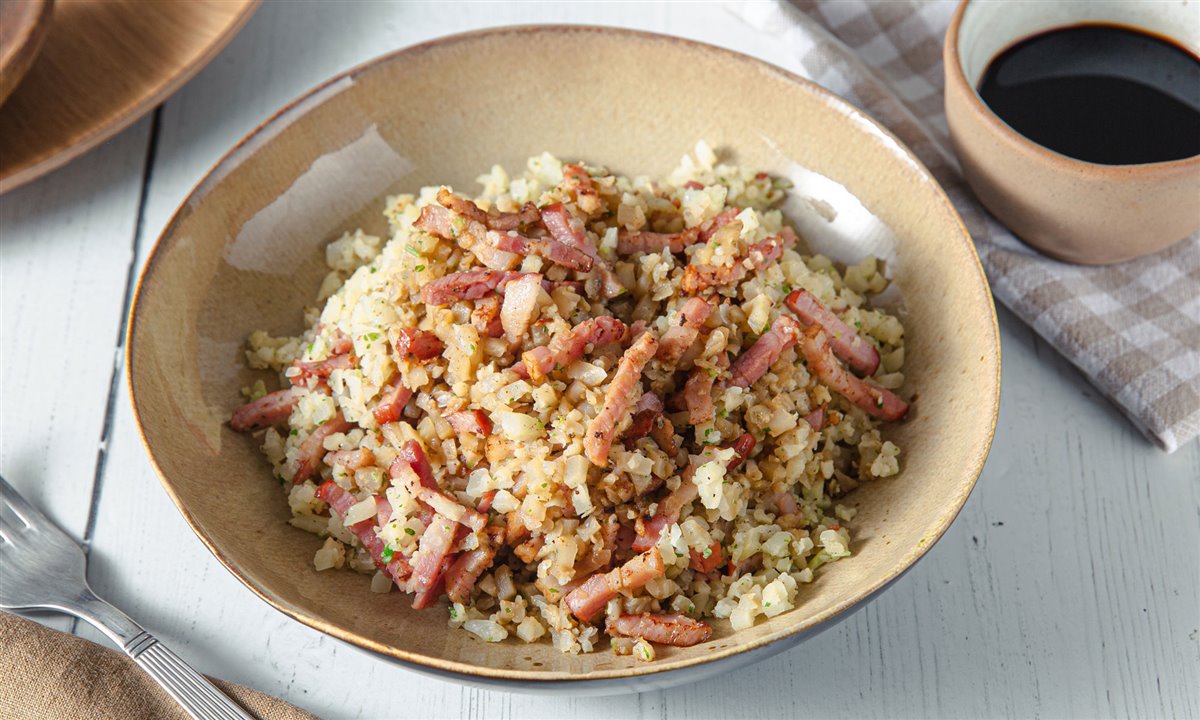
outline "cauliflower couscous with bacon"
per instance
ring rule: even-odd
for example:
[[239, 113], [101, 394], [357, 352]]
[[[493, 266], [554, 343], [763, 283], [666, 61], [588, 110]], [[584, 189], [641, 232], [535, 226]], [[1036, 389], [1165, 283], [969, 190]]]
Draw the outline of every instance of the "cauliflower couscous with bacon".
[[734, 631], [788, 611], [821, 566], [850, 555], [852, 510], [838, 500], [864, 482], [898, 473], [900, 449], [880, 434], [887, 423], [905, 418], [903, 329], [898, 319], [868, 303], [889, 284], [874, 257], [844, 268], [821, 256], [806, 256], [778, 208], [790, 186], [787, 181], [724, 163], [702, 142], [666, 181], [626, 176], [542, 154], [516, 176], [497, 166], [479, 179], [483, 192], [473, 199], [439, 186], [388, 199], [391, 240], [350, 232], [326, 247], [329, 272], [297, 338], [252, 334], [247, 355], [251, 368], [274, 371], [284, 389], [247, 388], [248, 403], [233, 413], [232, 428], [256, 434], [286, 493], [295, 526], [325, 538], [313, 561], [318, 570], [348, 568], [371, 575], [370, 590], [411, 592], [416, 609], [448, 599], [450, 622], [490, 642], [548, 640], [564, 652], [592, 651], [606, 632], [613, 652], [653, 660], [656, 645], [688, 646], [710, 639], [709, 618], [728, 618]]

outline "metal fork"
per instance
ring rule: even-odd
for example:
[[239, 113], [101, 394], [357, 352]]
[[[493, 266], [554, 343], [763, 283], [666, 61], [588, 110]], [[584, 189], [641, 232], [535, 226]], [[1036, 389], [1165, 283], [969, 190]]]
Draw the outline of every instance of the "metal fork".
[[52, 610], [75, 616], [89, 622], [119, 646], [193, 717], [199, 720], [255, 720], [237, 704], [121, 611], [96, 596], [88, 585], [86, 578], [86, 558], [81, 547], [15, 491], [13, 487], [0, 477], [0, 566], [4, 570], [0, 590], [0, 610]]

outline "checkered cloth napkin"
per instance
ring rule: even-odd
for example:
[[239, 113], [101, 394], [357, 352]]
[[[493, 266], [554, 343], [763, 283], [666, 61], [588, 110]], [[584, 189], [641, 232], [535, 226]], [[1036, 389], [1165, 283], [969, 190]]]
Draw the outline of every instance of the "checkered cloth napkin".
[[1141, 431], [1169, 452], [1200, 435], [1200, 232], [1155, 255], [1113, 266], [1091, 267], [1063, 263], [1041, 255], [1023, 244], [980, 205], [962, 179], [950, 146], [943, 106], [942, 43], [956, 4], [951, 1], [889, 0], [883, 3], [860, 0], [794, 0], [794, 4], [759, 1], [726, 3], [730, 10], [754, 27], [777, 37], [793, 50], [798, 63], [793, 70], [855, 103], [888, 127], [909, 146], [939, 180], [958, 209], [974, 239], [994, 295], [1079, 368]]

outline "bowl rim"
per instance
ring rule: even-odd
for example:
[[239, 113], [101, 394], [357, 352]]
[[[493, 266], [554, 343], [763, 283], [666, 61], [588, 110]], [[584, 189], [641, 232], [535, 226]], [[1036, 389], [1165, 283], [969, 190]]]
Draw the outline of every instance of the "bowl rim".
[[[521, 682], [546, 687], [566, 681], [577, 687], [586, 682], [643, 677], [701, 666], [791, 639], [815, 628], [832, 624], [899, 578], [933, 547], [960, 513], [977, 482], [993, 443], [999, 409], [1001, 374], [1001, 352], [997, 314], [987, 278], [969, 232], [955, 207], [931, 172], [899, 138], [866, 113], [843, 98], [809, 80], [767, 62], [739, 52], [695, 40], [653, 32], [607, 26], [561, 24], [500, 26], [441, 36], [380, 55], [337, 74], [284, 105], [227, 151], [194, 186], [178, 207], [151, 248], [133, 291], [125, 332], [124, 373], [137, 433], [161, 485], [194, 533], [214, 557], [244, 585], [274, 609], [311, 628], [385, 658], [468, 679], [479, 678]], [[616, 35], [632, 39], [667, 42], [722, 56], [792, 83], [889, 141], [902, 158], [925, 174], [958, 228], [957, 241], [967, 245], [990, 316], [996, 369], [994, 391], [984, 398], [992, 405], [986, 436], [967, 473], [969, 480], [938, 517], [935, 525], [903, 558], [878, 579], [818, 613], [779, 632], [750, 642], [734, 643], [695, 659], [664, 659], [651, 663], [591, 672], [582, 677], [565, 672], [498, 669], [427, 656], [382, 643], [309, 614], [251, 580], [200, 530], [194, 517], [173, 488], [148, 441], [138, 406], [134, 378], [134, 340], [143, 289], [154, 274], [165, 241], [225, 174], [226, 165], [273, 136], [272, 127], [290, 115], [323, 101], [327, 92], [382, 63], [443, 47], [506, 35], [533, 33], [586, 33]]]
[[[1080, 174], [1106, 182], [1127, 179], [1132, 175], [1141, 177], [1183, 174], [1200, 170], [1200, 155], [1166, 161], [1115, 165], [1090, 162], [1061, 153], [1038, 143], [1021, 134], [998, 115], [984, 102], [977, 89], [966, 78], [959, 50], [959, 33], [966, 11], [972, 0], [960, 0], [947, 29], [943, 45], [943, 59], [945, 86], [943, 102], [947, 104], [951, 87], [963, 99], [966, 106], [981, 121], [985, 128], [1009, 150], [1028, 157], [1035, 162], [1051, 165], [1059, 172]], [[1054, 24], [1041, 29], [1035, 35], [1074, 26], [1070, 24]], [[1023, 38], [1012, 42], [994, 56], [993, 60], [1008, 49], [1027, 38]]]

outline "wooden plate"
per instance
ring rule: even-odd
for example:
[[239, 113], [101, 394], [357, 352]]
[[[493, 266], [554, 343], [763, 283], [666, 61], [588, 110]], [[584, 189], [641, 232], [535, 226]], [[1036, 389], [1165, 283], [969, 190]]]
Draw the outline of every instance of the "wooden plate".
[[188, 81], [222, 49], [251, 16], [258, 0], [189, 0], [185, 2], [140, 2], [136, 0], [58, 0], [43, 48], [20, 85], [0, 110], [0, 194], [61, 166], [128, 126]]
[[[388, 55], [336, 77], [280, 112], [230, 151], [182, 204], [147, 261], [131, 311], [126, 368], [139, 431], [165, 487], [199, 537], [242, 582], [279, 610], [307, 625], [420, 671], [511, 690], [584, 694], [649, 690], [710, 677], [783, 650], [845, 617], [899, 577], [942, 536], [968, 497], [988, 453], [999, 403], [1000, 351], [994, 306], [971, 239], [942, 188], [897, 139], [860, 111], [820, 87], [746, 56], [681, 39], [608, 28], [546, 27], [491, 30], [445, 38]], [[567, 656], [546, 643], [489, 642], [447, 627], [445, 607], [417, 612], [404, 593], [372, 594], [367, 577], [351, 572], [316, 572], [311, 561], [322, 540], [289, 525], [289, 508], [253, 437], [234, 433], [226, 424], [243, 388], [263, 375], [246, 367], [245, 338], [258, 327], [276, 335], [301, 331], [300, 313], [327, 272], [324, 246], [347, 228], [385, 234], [384, 196], [443, 182], [464, 188], [495, 162], [512, 169], [543, 150], [631, 173], [664, 176], [701, 137], [736, 162], [792, 179], [802, 201], [784, 209], [809, 244], [830, 230], [844, 230], [843, 251], [870, 238], [892, 238], [874, 252], [885, 255], [903, 305], [907, 384], [920, 394], [915, 414], [886, 432], [903, 450], [903, 471], [843, 500], [855, 506], [854, 557], [838, 562], [800, 593], [795, 608], [739, 632], [718, 620], [712, 640], [689, 648], [662, 648], [652, 664], [604, 651]]]
[[0, 106], [5, 101], [29, 70], [46, 36], [53, 10], [53, 0], [0, 0]]

